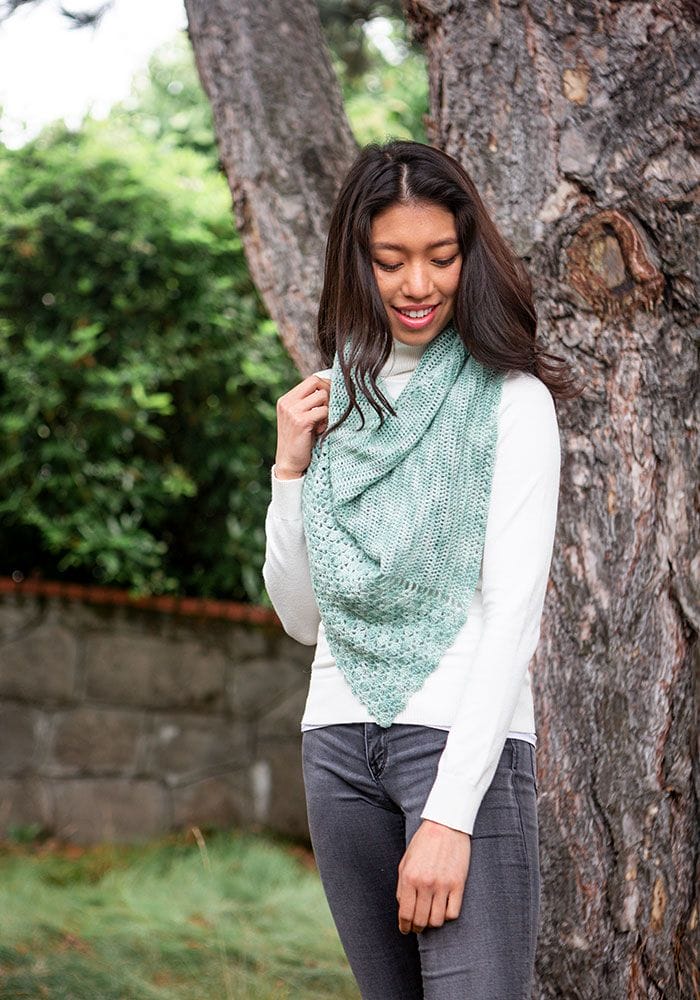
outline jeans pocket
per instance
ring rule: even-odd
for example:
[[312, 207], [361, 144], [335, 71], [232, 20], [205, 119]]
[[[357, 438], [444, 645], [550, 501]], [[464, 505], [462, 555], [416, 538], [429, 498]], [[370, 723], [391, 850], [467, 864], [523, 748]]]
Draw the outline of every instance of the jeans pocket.
[[517, 740], [515, 769], [533, 785], [536, 796], [538, 793], [537, 767], [536, 760], [536, 750], [534, 746], [528, 742]]

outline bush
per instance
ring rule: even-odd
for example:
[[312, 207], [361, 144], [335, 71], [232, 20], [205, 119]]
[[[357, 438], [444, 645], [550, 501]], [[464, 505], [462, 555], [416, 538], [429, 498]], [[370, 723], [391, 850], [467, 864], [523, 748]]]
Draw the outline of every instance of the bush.
[[207, 158], [190, 149], [162, 149], [122, 126], [89, 123], [77, 134], [56, 125], [19, 151], [0, 150], [0, 508], [3, 530], [0, 573], [42, 574], [125, 586], [142, 593], [190, 593], [266, 602], [260, 572], [264, 549], [264, 513], [269, 497], [269, 470], [275, 447], [275, 399], [299, 379], [250, 280], [232, 219], [228, 187]]

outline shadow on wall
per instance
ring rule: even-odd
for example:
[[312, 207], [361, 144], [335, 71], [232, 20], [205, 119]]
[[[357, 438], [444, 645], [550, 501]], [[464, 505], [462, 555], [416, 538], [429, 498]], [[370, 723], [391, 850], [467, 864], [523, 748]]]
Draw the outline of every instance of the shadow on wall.
[[36, 581], [17, 584], [0, 580], [0, 837], [15, 827], [37, 824], [59, 839], [81, 843], [137, 841], [192, 826], [260, 828], [308, 840], [301, 768], [299, 726], [307, 690], [311, 650], [286, 636], [272, 611], [224, 602], [156, 598], [132, 599], [126, 592]]

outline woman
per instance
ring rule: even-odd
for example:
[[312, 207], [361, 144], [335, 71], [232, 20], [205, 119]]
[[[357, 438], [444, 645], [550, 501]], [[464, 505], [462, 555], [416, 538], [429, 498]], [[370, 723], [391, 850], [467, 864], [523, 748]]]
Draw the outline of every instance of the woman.
[[494, 226], [467, 172], [450, 156], [420, 143], [394, 141], [364, 148], [343, 183], [330, 223], [317, 334], [319, 352], [328, 366], [298, 383], [277, 401], [278, 439], [266, 525], [265, 586], [288, 634], [316, 648], [302, 727], [302, 759], [310, 833], [325, 893], [352, 970], [365, 1000], [520, 1000], [530, 996], [539, 914], [539, 874], [534, 717], [528, 665], [537, 643], [553, 547], [561, 455], [553, 395], [568, 399], [575, 391], [562, 363], [536, 345], [536, 318], [526, 273]]

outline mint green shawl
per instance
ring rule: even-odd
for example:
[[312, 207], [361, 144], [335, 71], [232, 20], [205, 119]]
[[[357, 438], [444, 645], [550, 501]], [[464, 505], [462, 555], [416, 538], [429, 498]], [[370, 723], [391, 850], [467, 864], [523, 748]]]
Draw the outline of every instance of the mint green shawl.
[[[450, 323], [427, 346], [394, 406], [397, 415], [385, 414], [384, 427], [352, 375], [366, 423], [362, 429], [357, 409], [320, 446], [316, 441], [303, 484], [302, 511], [312, 584], [331, 653], [353, 692], [380, 726], [388, 727], [435, 668], [465, 622], [480, 572], [497, 440], [497, 416], [504, 376], [474, 360]], [[333, 361], [329, 406], [329, 426], [341, 416], [349, 401], [337, 351]]]

